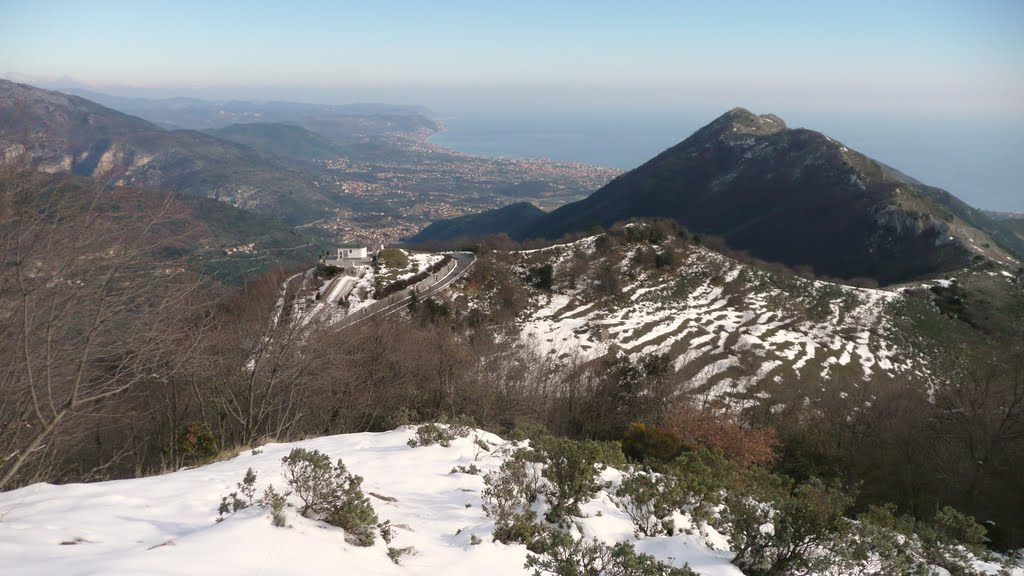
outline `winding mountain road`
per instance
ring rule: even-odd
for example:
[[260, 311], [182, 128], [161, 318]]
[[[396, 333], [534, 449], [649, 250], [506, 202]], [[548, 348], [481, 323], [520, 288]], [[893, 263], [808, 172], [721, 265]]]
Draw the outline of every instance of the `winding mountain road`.
[[[423, 299], [431, 296], [445, 289], [464, 274], [476, 261], [475, 255], [471, 253], [450, 253], [457, 265], [434, 285], [419, 292], [418, 298]], [[339, 328], [346, 328], [366, 319], [376, 316], [386, 316], [401, 310], [412, 301], [413, 296], [409, 295], [374, 311], [365, 314], [365, 309], [356, 312], [339, 323]]]

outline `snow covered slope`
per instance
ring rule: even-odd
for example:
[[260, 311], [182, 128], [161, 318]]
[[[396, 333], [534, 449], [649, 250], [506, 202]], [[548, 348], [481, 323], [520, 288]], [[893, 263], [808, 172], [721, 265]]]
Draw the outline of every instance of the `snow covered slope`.
[[[23, 575], [152, 574], [224, 575], [337, 573], [342, 574], [489, 574], [525, 574], [526, 546], [492, 543], [493, 522], [481, 511], [482, 476], [451, 472], [454, 466], [475, 463], [484, 473], [501, 465], [503, 439], [481, 431], [477, 436], [495, 447], [489, 454], [479, 449], [471, 437], [455, 440], [449, 449], [436, 445], [411, 449], [406, 443], [413, 434], [410, 427], [389, 432], [334, 436], [288, 444], [270, 444], [227, 461], [151, 478], [59, 486], [39, 484], [0, 494], [0, 572], [7, 576]], [[281, 458], [295, 446], [319, 450], [344, 461], [351, 472], [366, 477], [363, 486], [380, 518], [390, 520], [395, 528], [394, 548], [415, 548], [396, 565], [387, 556], [387, 546], [379, 537], [375, 545], [366, 549], [346, 543], [343, 530], [301, 517], [292, 507], [287, 510], [289, 528], [274, 528], [267, 512], [250, 507], [216, 523], [219, 499], [233, 490], [250, 466], [257, 472], [259, 492], [270, 482], [280, 489], [286, 485], [281, 473]], [[687, 562], [703, 575], [739, 575], [727, 551], [708, 548], [698, 536], [646, 538], [636, 548], [677, 565]], [[586, 535], [610, 542], [633, 539], [631, 522], [604, 491], [585, 507], [580, 523]], [[617, 480], [620, 473], [608, 469], [606, 479]]]
[[[492, 434], [477, 430], [445, 447], [439, 445], [411, 448], [407, 443], [415, 434], [411, 426], [388, 432], [332, 436], [285, 444], [269, 444], [226, 461], [150, 478], [59, 486], [39, 484], [0, 494], [0, 573], [6, 575], [265, 575], [322, 574], [525, 575], [526, 546], [492, 542], [494, 524], [481, 509], [482, 474], [498, 468], [514, 446]], [[396, 565], [388, 556], [388, 546], [380, 537], [372, 547], [358, 547], [346, 542], [344, 530], [298, 515], [296, 496], [290, 496], [285, 527], [273, 527], [269, 512], [256, 507], [240, 510], [217, 523], [219, 498], [233, 491], [250, 467], [256, 472], [258, 492], [271, 483], [281, 490], [286, 484], [281, 474], [281, 458], [297, 447], [319, 450], [344, 461], [350, 472], [365, 477], [363, 487], [381, 520], [390, 520], [394, 530], [391, 547], [408, 550]], [[677, 567], [687, 563], [696, 573], [711, 576], [743, 576], [732, 563], [725, 538], [707, 526], [705, 538], [692, 528], [689, 517], [675, 514], [680, 531], [673, 536], [635, 538], [630, 518], [618, 508], [611, 494], [622, 478], [620, 471], [609, 468], [601, 476], [611, 486], [580, 507], [584, 516], [572, 518], [574, 534], [608, 543], [632, 542], [638, 550]], [[981, 573], [995, 574], [999, 566], [975, 560], [974, 565]], [[455, 466], [478, 467], [479, 475], [454, 471]], [[1013, 576], [1024, 576], [1024, 570], [1014, 568]]]

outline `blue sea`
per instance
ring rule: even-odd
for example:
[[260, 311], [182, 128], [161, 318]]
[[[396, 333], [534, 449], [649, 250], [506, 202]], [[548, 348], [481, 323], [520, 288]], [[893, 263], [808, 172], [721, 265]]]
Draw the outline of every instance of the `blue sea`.
[[559, 115], [546, 114], [533, 116], [521, 115], [513, 117], [495, 115], [453, 116], [442, 119], [449, 129], [432, 137], [434, 143], [467, 153], [521, 158], [540, 157], [627, 169], [637, 166], [663, 150], [677, 143], [702, 125], [699, 119], [653, 117], [645, 115], [615, 116], [590, 115], [586, 116], [569, 114]]
[[[1024, 212], [1024, 127], [997, 120], [950, 118], [869, 117], [818, 113], [813, 115], [775, 111], [792, 127], [805, 127], [826, 133], [845, 144], [928, 184], [945, 189], [978, 208]], [[676, 112], [585, 113], [566, 111], [533, 115], [496, 113], [454, 114], [442, 118], [449, 129], [432, 137], [431, 142], [464, 152], [491, 156], [540, 157], [614, 167], [626, 170], [635, 167], [682, 140], [713, 119], [715, 114], [688, 114]]]

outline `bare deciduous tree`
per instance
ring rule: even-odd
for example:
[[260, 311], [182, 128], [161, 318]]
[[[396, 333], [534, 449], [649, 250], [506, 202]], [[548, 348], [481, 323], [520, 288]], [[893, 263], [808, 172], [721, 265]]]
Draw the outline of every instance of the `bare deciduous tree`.
[[33, 478], [32, 462], [45, 466], [58, 464], [46, 456], [61, 439], [56, 432], [68, 421], [86, 411], [96, 411], [135, 388], [159, 382], [174, 374], [186, 359], [180, 349], [191, 297], [201, 284], [177, 264], [159, 265], [155, 257], [164, 240], [153, 234], [155, 228], [177, 216], [172, 199], [167, 198], [155, 205], [123, 191], [105, 191], [97, 186], [82, 186], [72, 182], [56, 182], [28, 174], [10, 172], [0, 176], [0, 349], [8, 361], [0, 373], [0, 429], [0, 489], [22, 478]]

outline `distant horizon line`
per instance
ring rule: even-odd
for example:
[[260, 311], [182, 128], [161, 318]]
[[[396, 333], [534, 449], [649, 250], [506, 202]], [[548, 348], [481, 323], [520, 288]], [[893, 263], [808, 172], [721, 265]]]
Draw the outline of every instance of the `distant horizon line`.
[[[694, 130], [733, 108], [740, 107], [750, 110], [762, 110], [760, 106], [707, 106], [699, 106], [713, 111], [703, 111], [696, 108], [660, 110], [644, 106], [617, 109], [614, 114], [642, 112], [642, 116], [621, 118], [623, 128], [638, 120], [645, 121], [671, 113], [682, 130], [673, 131], [671, 135], [637, 132], [629, 137], [642, 139], [644, 145], [615, 152], [607, 150], [595, 152], [565, 145], [556, 153], [551, 147], [532, 143], [533, 148], [524, 151], [523, 141], [507, 142], [503, 145], [466, 145], [468, 141], [433, 143], [456, 151], [483, 156], [518, 158], [536, 158], [609, 167], [626, 171], [639, 165], [662, 150], [684, 139]], [[978, 184], [959, 178], [944, 178], [933, 171], [898, 156], [906, 151], [882, 152], [877, 141], [839, 136], [835, 127], [852, 118], [870, 118], [877, 121], [895, 119], [905, 122], [926, 122], [925, 128], [934, 120], [934, 116], [913, 118], [895, 111], [888, 114], [862, 112], [856, 113], [810, 112], [802, 115], [835, 120], [832, 127], [819, 128], [816, 122], [788, 122], [789, 112], [768, 107], [768, 111], [778, 114], [794, 128], [804, 125], [815, 126], [810, 129], [827, 134], [837, 134], [837, 139], [873, 158], [885, 158], [884, 163], [897, 167], [902, 171], [917, 174], [925, 181], [965, 199], [973, 206], [991, 213], [1024, 214], [1024, 205], [1008, 204], [1006, 200], [985, 197], [994, 194], [1007, 199], [1013, 197], [1012, 186], [1002, 192], [983, 181], [981, 187], [990, 190], [981, 197], [969, 191], [978, 189]], [[224, 97], [220, 98], [205, 94], [171, 95], [138, 94], [128, 95], [103, 92], [80, 82], [74, 86], [68, 77], [64, 86], [33, 83], [24, 78], [9, 79], [9, 81], [92, 99], [99, 97], [157, 103], [164, 101], [189, 100], [199, 103], [221, 105], [235, 103], [262, 105], [284, 104], [331, 107], [383, 106], [423, 113], [437, 120], [458, 124], [455, 120], [473, 121], [505, 119], [514, 108], [504, 107], [488, 110], [447, 110], [428, 104], [399, 104], [383, 100], [333, 100], [329, 102], [282, 98]], [[586, 133], [579, 121], [592, 116], [606, 114], [608, 110], [583, 110], [565, 105], [564, 109], [532, 110], [528, 108], [516, 111], [541, 121], [551, 118], [570, 122], [559, 126], [562, 130], [577, 131], [579, 136]], [[137, 116], [146, 116], [137, 110], [126, 112]], [[607, 131], [611, 124], [599, 125]], [[116, 103], [110, 102], [108, 106], [117, 109]], [[501, 128], [501, 122], [490, 127]], [[940, 155], [935, 162], [943, 162]], [[916, 135], [911, 141], [922, 138]], [[681, 124], [693, 124], [684, 128]], [[998, 206], [989, 209], [982, 206]]]

